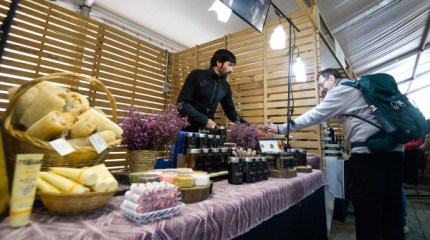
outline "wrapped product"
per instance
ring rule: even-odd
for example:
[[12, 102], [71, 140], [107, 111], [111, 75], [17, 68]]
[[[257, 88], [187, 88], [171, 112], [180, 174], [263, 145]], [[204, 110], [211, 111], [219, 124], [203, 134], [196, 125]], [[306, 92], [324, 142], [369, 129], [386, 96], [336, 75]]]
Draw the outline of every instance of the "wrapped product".
[[78, 116], [78, 119], [85, 118], [88, 116], [92, 116], [98, 119], [99, 121], [100, 130], [102, 131], [106, 130], [110, 130], [114, 132], [116, 137], [116, 138], [120, 138], [123, 132], [123, 130], [117, 124], [113, 122], [109, 119], [101, 114], [96, 110], [92, 109], [91, 109], [87, 111]]
[[86, 187], [81, 184], [71, 180], [65, 177], [49, 172], [40, 172], [39, 175], [40, 177], [66, 193], [74, 193], [78, 194], [88, 192], [90, 192], [90, 189]]
[[61, 193], [61, 191], [57, 188], [55, 187], [51, 184], [47, 182], [39, 177], [36, 182], [37, 186], [38, 189], [43, 192], [48, 192]]
[[42, 140], [49, 140], [53, 137], [63, 132], [66, 128], [66, 123], [63, 118], [61, 113], [57, 111], [53, 111], [51, 112], [50, 112], [31, 126], [31, 127], [26, 130], [26, 134], [30, 136], [38, 138]]
[[66, 103], [64, 99], [54, 94], [46, 89], [40, 89], [38, 94], [34, 98], [30, 104], [27, 107], [22, 115], [20, 122], [22, 124], [28, 128], [51, 111], [59, 111], [61, 112], [64, 107]]
[[[68, 140], [69, 144], [73, 145], [71, 146], [86, 147], [91, 147], [92, 145], [92, 144], [89, 139], [89, 137], [83, 137], [79, 138], [76, 138]], [[115, 133], [111, 131], [103, 131], [99, 133], [101, 134], [101, 135], [105, 141], [107, 143], [111, 142], [115, 140]]]
[[100, 177], [98, 177], [96, 183], [93, 185], [89, 187], [95, 192], [103, 192], [107, 191], [108, 183], [108, 182]]
[[141, 176], [139, 176], [138, 181], [141, 183], [156, 182], [160, 182], [161, 180], [161, 179], [160, 175], [156, 174], [145, 174]]
[[77, 110], [81, 113], [86, 111], [89, 110], [89, 103], [88, 99], [84, 96], [76, 92], [69, 92], [67, 98], [67, 103], [66, 110], [68, 111], [72, 109]]
[[106, 167], [105, 164], [100, 164], [98, 165], [87, 168], [97, 173], [99, 178], [103, 179], [107, 184], [107, 188], [106, 191], [111, 191], [115, 190], [118, 186], [118, 182], [116, 180], [110, 172]]
[[209, 185], [209, 175], [205, 174], [192, 174], [193, 180], [193, 185], [198, 186], [205, 186]]
[[193, 177], [189, 174], [179, 173], [174, 179], [174, 184], [178, 186], [179, 187], [184, 188], [188, 188], [193, 186]]
[[96, 173], [90, 170], [86, 169], [71, 168], [61, 167], [51, 167], [50, 169], [56, 173], [78, 182], [85, 185], [90, 186], [94, 185], [96, 182], [98, 177]]
[[84, 117], [78, 117], [78, 121], [75, 122], [72, 127], [70, 134], [71, 138], [86, 137], [95, 132], [97, 129], [99, 123], [99, 119], [93, 116], [89, 115], [88, 115]]

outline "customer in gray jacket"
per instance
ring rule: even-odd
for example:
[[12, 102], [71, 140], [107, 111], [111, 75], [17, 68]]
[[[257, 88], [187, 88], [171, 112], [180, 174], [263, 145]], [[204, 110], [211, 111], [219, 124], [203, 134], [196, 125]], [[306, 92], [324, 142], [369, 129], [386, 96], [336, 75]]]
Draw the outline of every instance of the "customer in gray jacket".
[[[351, 182], [351, 198], [355, 211], [356, 236], [358, 240], [363, 239], [404, 239], [402, 216], [402, 186], [403, 146], [399, 145], [393, 150], [381, 152], [372, 152], [366, 147], [352, 147], [352, 153], [349, 159]], [[318, 84], [321, 91], [327, 94], [320, 104], [311, 110], [296, 118], [290, 126], [290, 133], [322, 122], [336, 116], [343, 129], [343, 133], [347, 144], [362, 142], [380, 130], [376, 127], [362, 120], [346, 115], [356, 115], [379, 125], [364, 97], [359, 90], [349, 86], [342, 85], [338, 83], [351, 80], [341, 78], [340, 73], [335, 69], [326, 69], [318, 74]], [[287, 134], [287, 123], [279, 126], [269, 123], [261, 128], [265, 131], [281, 134]]]

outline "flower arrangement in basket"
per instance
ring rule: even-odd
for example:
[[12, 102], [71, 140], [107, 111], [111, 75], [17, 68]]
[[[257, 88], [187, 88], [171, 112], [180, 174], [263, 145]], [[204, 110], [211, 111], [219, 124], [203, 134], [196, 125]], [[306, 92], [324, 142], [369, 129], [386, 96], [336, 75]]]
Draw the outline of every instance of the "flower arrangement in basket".
[[227, 136], [227, 141], [230, 142], [237, 143], [235, 144], [239, 147], [243, 147], [246, 149], [250, 148], [248, 149], [256, 150], [259, 138], [272, 138], [273, 134], [271, 133], [267, 134], [261, 131], [258, 127], [258, 125], [254, 124], [249, 125], [245, 123], [241, 123], [237, 120], [234, 124], [230, 125], [230, 130]]
[[[111, 148], [121, 142], [122, 129], [115, 123], [116, 117], [116, 105], [115, 100], [109, 91], [100, 81], [94, 78], [68, 72], [61, 72], [48, 75], [26, 82], [22, 86], [9, 89], [9, 104], [6, 111], [5, 130], [12, 137], [8, 143], [9, 152], [11, 157], [19, 153], [43, 153], [42, 170], [46, 170], [50, 167], [82, 167], [95, 165], [103, 161]], [[100, 110], [90, 106], [88, 99], [83, 95], [72, 90], [78, 83], [82, 84], [86, 83], [100, 90], [105, 92], [112, 109], [112, 121]], [[64, 138], [76, 151], [62, 156], [51, 146], [50, 142], [59, 138]], [[96, 151], [89, 140], [89, 136], [96, 132], [100, 132], [108, 145], [107, 149], [100, 153]], [[57, 82], [71, 88], [60, 87], [49, 82]]]
[[131, 106], [127, 109], [125, 115], [119, 117], [118, 122], [124, 131], [122, 135], [122, 144], [129, 150], [128, 157], [129, 164], [131, 172], [139, 171], [143, 171], [154, 168], [158, 151], [168, 148], [179, 137], [178, 133], [184, 128], [189, 125], [187, 117], [182, 117], [179, 112], [181, 105], [175, 106], [177, 105], [167, 104], [166, 108], [161, 111], [152, 111], [151, 114], [142, 112], [139, 108]]

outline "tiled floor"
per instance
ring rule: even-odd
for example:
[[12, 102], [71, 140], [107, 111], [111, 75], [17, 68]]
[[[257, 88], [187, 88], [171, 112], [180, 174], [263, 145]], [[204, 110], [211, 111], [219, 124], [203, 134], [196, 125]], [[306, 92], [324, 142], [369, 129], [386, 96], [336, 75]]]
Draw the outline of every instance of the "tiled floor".
[[[416, 186], [406, 185], [405, 190], [408, 198], [407, 201], [407, 225], [411, 231], [405, 235], [407, 240], [430, 240], [430, 186], [418, 185]], [[355, 240], [355, 232], [354, 217], [352, 213], [353, 209], [349, 209], [345, 222], [333, 220], [329, 238], [331, 240]]]

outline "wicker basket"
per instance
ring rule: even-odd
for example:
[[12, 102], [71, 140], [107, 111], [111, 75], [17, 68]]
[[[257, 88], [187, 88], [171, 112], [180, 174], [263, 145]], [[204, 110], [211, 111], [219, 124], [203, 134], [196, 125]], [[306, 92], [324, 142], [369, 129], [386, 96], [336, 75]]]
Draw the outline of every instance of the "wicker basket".
[[49, 209], [53, 213], [57, 215], [75, 215], [89, 213], [94, 212], [106, 205], [106, 204], [116, 192], [118, 188], [113, 191], [107, 192], [94, 192], [78, 194], [50, 193], [52, 192], [38, 192], [38, 196], [39, 195], [45, 207]]
[[152, 169], [154, 169], [155, 166], [157, 161], [158, 151], [154, 150], [129, 150], [127, 160], [128, 160], [129, 168], [130, 172], [137, 172], [146, 171]]
[[67, 155], [62, 156], [55, 151], [50, 145], [48, 141], [41, 140], [30, 136], [24, 132], [14, 128], [11, 123], [11, 119], [13, 115], [14, 107], [18, 99], [29, 89], [33, 86], [43, 81], [51, 81], [66, 84], [64, 85], [75, 86], [78, 81], [85, 81], [90, 83], [106, 93], [112, 109], [112, 120], [116, 123], [116, 103], [114, 98], [106, 87], [98, 80], [91, 77], [87, 77], [72, 73], [66, 72], [56, 73], [41, 77], [28, 82], [22, 85], [10, 101], [6, 112], [5, 127], [6, 131], [8, 134], [8, 145], [9, 155], [12, 160], [17, 153], [43, 153], [44, 157], [42, 163], [42, 170], [47, 170], [51, 167], [77, 167], [92, 166], [102, 162], [105, 159], [111, 148], [120, 143], [122, 139], [118, 139], [112, 142], [107, 143], [109, 147], [99, 155], [93, 147], [80, 147], [74, 146], [76, 151]]

